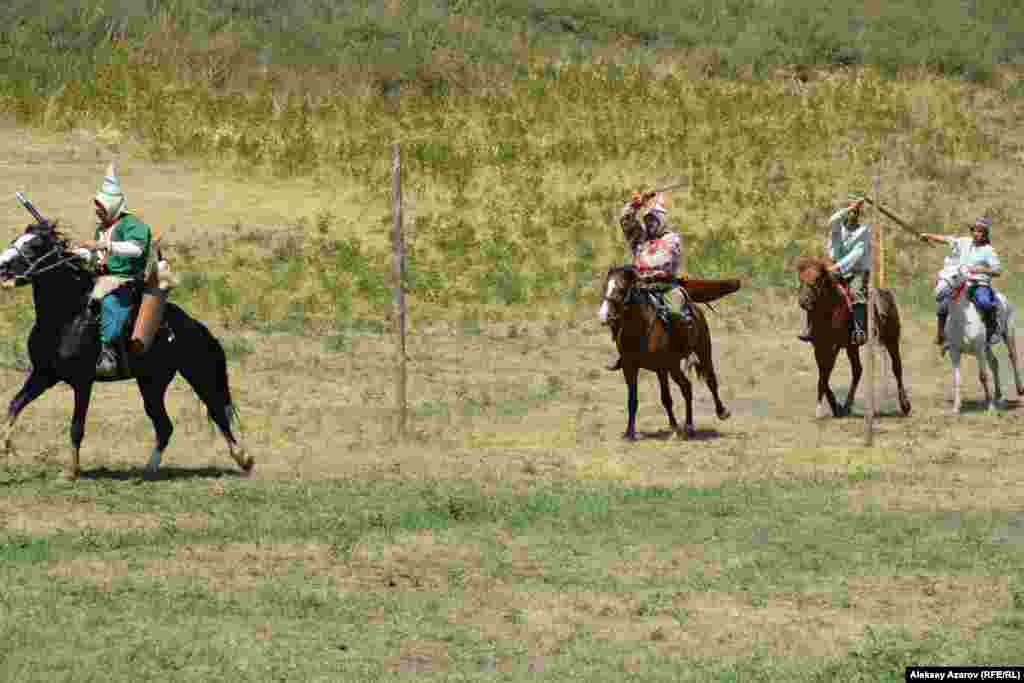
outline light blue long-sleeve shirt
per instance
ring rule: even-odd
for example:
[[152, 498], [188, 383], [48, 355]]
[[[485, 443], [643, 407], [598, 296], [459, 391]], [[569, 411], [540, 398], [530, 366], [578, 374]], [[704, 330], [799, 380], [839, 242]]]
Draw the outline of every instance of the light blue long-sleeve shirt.
[[[960, 265], [973, 266], [987, 266], [995, 273], [999, 273], [1001, 269], [1001, 263], [999, 258], [991, 244], [981, 245], [975, 245], [972, 237], [949, 237], [946, 242], [951, 246], [952, 257], [958, 260]], [[990, 286], [992, 278], [989, 273], [975, 273], [969, 276], [968, 280], [980, 284]]]
[[831, 259], [838, 265], [840, 273], [844, 276], [848, 276], [859, 273], [869, 272], [871, 268], [871, 226], [863, 224], [847, 228], [843, 220], [850, 210], [849, 207], [836, 211], [829, 220], [831, 235], [829, 254]]

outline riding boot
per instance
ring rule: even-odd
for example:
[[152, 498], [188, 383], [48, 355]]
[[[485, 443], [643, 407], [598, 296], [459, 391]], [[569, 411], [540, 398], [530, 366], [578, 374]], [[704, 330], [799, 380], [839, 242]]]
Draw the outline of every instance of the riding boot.
[[865, 330], [859, 325], [854, 325], [851, 335], [851, 343], [856, 346], [860, 346], [866, 343], [867, 338]]
[[936, 345], [941, 346], [945, 345], [944, 328], [948, 314], [944, 313], [939, 313], [937, 316], [937, 326]]
[[114, 346], [108, 343], [103, 343], [98, 359], [96, 370], [96, 377], [111, 378], [118, 376], [119, 372], [117, 352]]
[[804, 327], [802, 332], [798, 336], [798, 340], [806, 342], [812, 342], [812, 337], [811, 322], [809, 313], [805, 312], [804, 321]]

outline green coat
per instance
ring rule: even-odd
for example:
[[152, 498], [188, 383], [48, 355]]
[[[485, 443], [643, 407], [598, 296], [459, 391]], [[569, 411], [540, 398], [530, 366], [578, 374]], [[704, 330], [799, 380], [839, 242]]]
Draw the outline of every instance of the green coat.
[[[114, 224], [110, 242], [133, 242], [142, 249], [142, 254], [138, 256], [125, 256], [108, 252], [106, 261], [107, 269], [110, 274], [128, 277], [143, 275], [147, 265], [151, 246], [152, 232], [150, 227], [133, 214], [126, 213]], [[96, 235], [97, 240], [101, 239], [103, 230], [98, 227]]]

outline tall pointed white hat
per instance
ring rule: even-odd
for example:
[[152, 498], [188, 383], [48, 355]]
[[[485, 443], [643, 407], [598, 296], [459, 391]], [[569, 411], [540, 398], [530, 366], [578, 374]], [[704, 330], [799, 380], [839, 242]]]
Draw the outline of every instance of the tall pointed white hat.
[[99, 191], [95, 196], [95, 200], [103, 206], [109, 216], [113, 218], [124, 212], [127, 207], [126, 202], [126, 198], [121, 188], [117, 175], [115, 163], [111, 162], [108, 166]]

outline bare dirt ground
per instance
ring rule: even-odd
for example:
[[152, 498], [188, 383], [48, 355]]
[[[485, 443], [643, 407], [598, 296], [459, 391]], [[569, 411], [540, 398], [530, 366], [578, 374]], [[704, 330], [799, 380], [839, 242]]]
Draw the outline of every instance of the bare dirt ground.
[[[733, 412], [732, 420], [717, 422], [705, 387], [696, 386], [698, 438], [687, 442], [669, 438], [654, 376], [643, 375], [640, 392], [639, 443], [627, 446], [618, 439], [625, 426], [625, 388], [620, 375], [600, 369], [611, 359], [611, 341], [590, 310], [578, 310], [576, 320], [487, 324], [475, 335], [454, 324], [421, 325], [411, 331], [409, 354], [412, 441], [401, 445], [391, 444], [392, 346], [388, 335], [359, 335], [348, 352], [326, 353], [317, 339], [251, 333], [254, 352], [229, 366], [232, 388], [242, 413], [245, 441], [257, 460], [256, 477], [467, 477], [486, 482], [563, 478], [611, 479], [631, 482], [708, 484], [736, 478], [811, 477], [841, 473], [863, 481], [851, 497], [862, 505], [912, 510], [1019, 509], [1018, 486], [1023, 474], [1014, 441], [1022, 433], [1015, 399], [995, 414], [982, 412], [975, 360], [965, 361], [965, 414], [949, 416], [950, 367], [932, 345], [933, 318], [904, 316], [904, 364], [914, 413], [908, 419], [898, 416], [893, 381], [880, 382], [883, 415], [876, 423], [875, 448], [863, 448], [863, 383], [855, 418], [815, 420], [815, 369], [811, 347], [795, 340], [800, 321], [795, 299], [757, 294], [751, 303], [726, 300], [709, 316], [723, 398]], [[315, 182], [241, 178], [186, 162], [154, 163], [100, 136], [48, 136], [6, 126], [0, 141], [9, 210], [0, 212], [0, 233], [8, 240], [21, 233], [27, 218], [12, 198], [15, 190], [24, 190], [48, 216], [61, 218], [73, 234], [85, 236], [92, 230], [90, 202], [108, 159], [117, 154], [128, 202], [171, 241], [228, 230], [237, 222], [268, 233], [293, 220], [324, 210], [342, 216], [362, 209], [347, 203], [348, 192]], [[143, 465], [154, 437], [133, 382], [99, 386], [94, 393], [83, 452], [83, 467]], [[25, 410], [14, 436], [13, 462], [64, 462], [72, 402], [70, 390], [59, 386]], [[178, 378], [168, 393], [168, 407], [177, 428], [163, 462], [179, 467], [232, 466], [222, 441], [214, 435], [189, 387]], [[2, 400], [10, 400], [25, 377], [22, 372], [0, 369]], [[842, 357], [832, 383], [842, 400], [850, 371]], [[1004, 348], [1000, 347], [1004, 390], [1014, 399]], [[208, 321], [216, 334], [224, 334], [216, 321]], [[676, 411], [682, 416], [682, 398], [676, 395]]]

